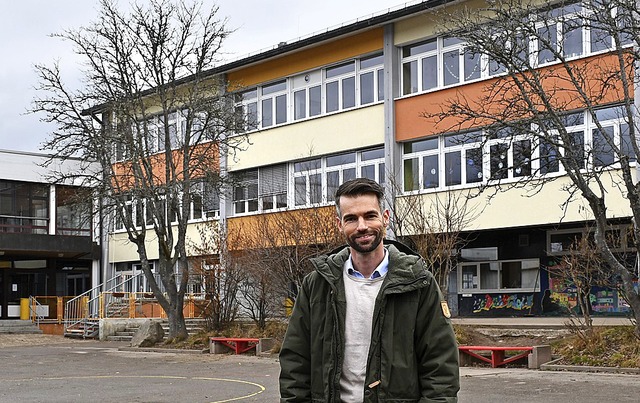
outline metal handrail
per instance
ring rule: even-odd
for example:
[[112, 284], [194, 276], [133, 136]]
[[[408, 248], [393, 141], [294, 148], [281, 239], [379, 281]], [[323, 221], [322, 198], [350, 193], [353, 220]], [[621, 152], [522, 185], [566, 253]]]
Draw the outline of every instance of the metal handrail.
[[[86, 324], [92, 319], [97, 319], [100, 315], [100, 311], [102, 294], [100, 291], [106, 284], [115, 279], [115, 277], [67, 301], [64, 316], [64, 330], [66, 334], [68, 328]], [[121, 287], [144, 274], [141, 272], [125, 280], [111, 286], [104, 292], [110, 292]]]
[[34, 323], [39, 326], [41, 321], [45, 319], [43, 315], [38, 315], [38, 306], [43, 306], [34, 296], [30, 296], [29, 299], [29, 316]]

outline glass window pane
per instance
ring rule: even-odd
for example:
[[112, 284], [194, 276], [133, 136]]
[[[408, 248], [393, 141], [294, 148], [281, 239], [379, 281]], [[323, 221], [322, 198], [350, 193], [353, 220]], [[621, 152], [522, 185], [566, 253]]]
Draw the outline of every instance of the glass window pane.
[[414, 93], [418, 91], [417, 66], [417, 61], [412, 61], [407, 63], [403, 63], [403, 95]]
[[364, 74], [360, 75], [360, 94], [361, 98], [360, 100], [360, 104], [363, 105], [374, 102], [375, 101], [374, 94], [374, 72], [369, 72]]
[[343, 177], [343, 182], [344, 182], [355, 179], [356, 177], [356, 172], [355, 168], [348, 168], [350, 169], [345, 169], [342, 171]]
[[613, 142], [614, 136], [614, 127], [605, 127], [602, 131], [598, 129], [594, 129], [592, 132], [593, 140], [593, 146], [594, 166], [607, 166], [613, 164], [614, 160]]
[[335, 200], [335, 194], [337, 190], [340, 185], [339, 175], [339, 171], [330, 171], [332, 172], [327, 172], [326, 176], [327, 180], [327, 201], [330, 202]]
[[498, 263], [480, 263], [480, 289], [498, 289]]
[[459, 50], [452, 50], [454, 51], [445, 52], [443, 55], [443, 65], [444, 81], [444, 85], [450, 85], [455, 84], [460, 82], [460, 69]]
[[622, 154], [628, 156], [630, 161], [636, 161], [636, 157], [629, 131], [629, 125], [625, 124], [620, 124], [621, 142], [621, 150]]
[[383, 64], [383, 55], [381, 54], [371, 56], [367, 57], [360, 60], [360, 69], [364, 69], [372, 67]]
[[384, 90], [384, 71], [385, 70], [381, 69], [377, 71], [377, 87], [378, 89], [377, 94], [378, 92], [377, 99], [378, 101], [382, 101], [385, 99]]
[[297, 172], [301, 172], [311, 170], [319, 169], [321, 165], [321, 161], [319, 158], [317, 159], [310, 160], [298, 162], [294, 164], [294, 171]]
[[540, 163], [540, 173], [543, 174], [551, 173], [560, 171], [559, 170], [558, 150], [549, 142], [543, 140], [540, 145], [540, 151], [539, 149], [540, 157], [539, 159]]
[[581, 168], [585, 168], [585, 161], [584, 138], [584, 134], [581, 130], [577, 132], [568, 133], [569, 138], [569, 142], [565, 146], [565, 156], [570, 159], [574, 160]]
[[417, 158], [410, 159], [404, 160], [404, 190], [405, 192], [417, 190], [419, 189], [419, 163]]
[[380, 163], [378, 166], [378, 180], [379, 184], [383, 185], [385, 184], [386, 176], [385, 164], [384, 163]]
[[355, 163], [356, 158], [356, 154], [352, 152], [353, 153], [348, 153], [330, 156], [326, 158], [326, 163], [327, 167], [332, 167], [334, 166]]
[[337, 111], [339, 108], [339, 82], [335, 81], [326, 84], [326, 113]]
[[296, 177], [294, 180], [295, 205], [298, 206], [302, 205], [306, 205], [306, 177], [302, 176], [303, 177]]
[[403, 153], [406, 154], [417, 152], [430, 150], [434, 150], [438, 149], [439, 142], [437, 137], [427, 139], [413, 142], [403, 143]]
[[321, 86], [317, 86], [309, 88], [309, 116], [318, 116], [321, 112]]
[[515, 141], [514, 143], [513, 150], [513, 162], [514, 168], [513, 175], [514, 177], [531, 176], [531, 155], [532, 151], [531, 146], [531, 140]]
[[445, 154], [445, 185], [448, 186], [457, 185], [461, 184], [461, 156], [459, 151], [454, 152], [450, 152]]
[[604, 29], [603, 24], [595, 20], [590, 22], [591, 25], [590, 30], [590, 52], [598, 52], [610, 49], [612, 46], [612, 38], [608, 31]]
[[437, 188], [439, 185], [439, 159], [437, 154], [435, 155], [425, 156], [423, 159], [423, 188]]
[[438, 82], [437, 75], [438, 77], [437, 60], [437, 56], [433, 55], [422, 59], [422, 89], [427, 90], [432, 89], [437, 87]]
[[478, 288], [478, 280], [477, 267], [474, 263], [473, 265], [462, 265], [462, 289], [471, 289]]
[[273, 125], [273, 99], [269, 98], [270, 99], [266, 99], [262, 100], [262, 127], [268, 127], [272, 125]]
[[412, 56], [431, 51], [435, 51], [437, 48], [437, 39], [432, 39], [427, 41], [403, 47], [403, 57], [407, 57]]
[[376, 173], [376, 166], [374, 165], [368, 165], [366, 166], [362, 166], [361, 168], [361, 172], [360, 176], [363, 178], [367, 178], [375, 181], [376, 179], [375, 175]]
[[355, 70], [355, 62], [352, 61], [344, 64], [332, 67], [327, 68], [325, 72], [325, 76], [326, 78], [330, 78], [356, 71]]
[[294, 117], [296, 120], [300, 119], [304, 119], [306, 116], [306, 90], [299, 90], [294, 93]]
[[262, 89], [262, 95], [267, 95], [286, 90], [286, 80], [284, 80], [279, 82], [263, 86]]
[[581, 55], [583, 50], [582, 21], [579, 19], [571, 19], [563, 22], [563, 53], [565, 57], [573, 57]]
[[508, 144], [496, 144], [490, 146], [490, 178], [494, 180], [507, 178], [508, 174], [508, 162], [507, 158], [508, 148]]
[[469, 51], [471, 50], [466, 50], [464, 54], [464, 68], [465, 74], [464, 81], [474, 80], [480, 78], [481, 73], [480, 58], [480, 53], [474, 52]]
[[542, 64], [554, 61], [555, 59], [554, 53], [557, 49], [557, 29], [556, 25], [551, 25], [542, 27], [537, 29], [538, 37], [538, 63]]
[[247, 130], [252, 130], [257, 129], [258, 125], [258, 119], [257, 102], [255, 102], [247, 104]]
[[469, 149], [465, 151], [466, 159], [466, 183], [472, 183], [481, 182], [483, 178], [483, 157], [482, 148], [476, 148], [472, 149]]
[[350, 77], [342, 80], [342, 108], [350, 108], [355, 106], [355, 77]]
[[382, 148], [376, 148], [378, 149], [367, 150], [360, 153], [362, 162], [363, 161], [368, 161], [374, 159], [384, 158], [384, 149]]
[[276, 122], [277, 124], [286, 123], [287, 119], [287, 99], [286, 95], [281, 95], [276, 97]]
[[322, 191], [321, 174], [315, 174], [313, 175], [309, 175], [310, 189], [310, 203], [315, 204], [322, 202]]
[[501, 288], [522, 288], [522, 265], [519, 261], [517, 262], [502, 262], [501, 265], [500, 275], [501, 277]]

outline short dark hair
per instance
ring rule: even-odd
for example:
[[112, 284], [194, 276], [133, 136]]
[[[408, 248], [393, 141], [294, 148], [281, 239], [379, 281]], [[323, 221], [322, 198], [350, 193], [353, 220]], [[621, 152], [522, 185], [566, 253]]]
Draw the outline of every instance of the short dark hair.
[[374, 194], [377, 198], [381, 212], [385, 209], [383, 208], [384, 196], [384, 189], [380, 184], [367, 178], [359, 178], [347, 181], [340, 185], [335, 194], [335, 200], [337, 213], [339, 217], [341, 216], [340, 209], [340, 196], [353, 197], [369, 194]]

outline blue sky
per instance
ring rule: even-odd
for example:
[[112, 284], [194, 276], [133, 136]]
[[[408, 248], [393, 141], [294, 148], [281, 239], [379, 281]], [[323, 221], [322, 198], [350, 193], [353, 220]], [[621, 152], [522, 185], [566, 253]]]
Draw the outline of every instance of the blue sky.
[[[81, 59], [74, 55], [70, 44], [55, 38], [49, 38], [50, 34], [77, 27], [96, 19], [98, 0], [22, 0], [3, 3], [3, 11], [0, 15], [0, 51], [2, 63], [0, 67], [0, 150], [40, 151], [40, 145], [50, 132], [52, 128], [39, 121], [39, 116], [25, 113], [35, 95], [34, 89], [37, 79], [33, 66], [37, 64], [52, 64], [55, 60], [59, 61], [65, 78], [71, 81], [78, 77]], [[362, 1], [325, 0], [321, 2], [301, 0], [219, 0], [219, 17], [229, 17], [228, 27], [237, 31], [225, 42], [224, 49], [230, 60], [271, 47], [282, 41], [289, 41], [360, 18], [365, 18], [405, 3], [395, 1], [371, 0]], [[119, 1], [123, 5], [128, 5], [129, 1]], [[208, 4], [214, 4], [213, 0], [206, 0]]]

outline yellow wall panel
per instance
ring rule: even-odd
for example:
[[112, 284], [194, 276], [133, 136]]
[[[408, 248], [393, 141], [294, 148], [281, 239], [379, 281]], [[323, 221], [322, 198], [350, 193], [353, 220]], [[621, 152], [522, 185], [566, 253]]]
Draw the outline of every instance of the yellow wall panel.
[[[561, 222], [565, 223], [580, 222], [590, 219], [588, 202], [579, 197], [570, 203], [566, 211], [560, 206], [568, 199], [568, 193], [561, 188], [569, 183], [568, 177], [561, 177], [554, 181], [547, 183], [539, 194], [531, 190], [516, 188], [510, 189], [495, 193], [491, 189], [484, 195], [467, 200], [463, 197], [452, 196], [461, 203], [466, 200], [468, 207], [468, 211], [474, 211], [467, 216], [472, 219], [465, 231], [471, 231], [541, 225]], [[609, 175], [603, 175], [602, 179], [611, 191], [607, 193], [607, 212], [609, 218], [622, 218], [631, 216], [628, 203], [617, 188], [613, 186]], [[422, 195], [425, 211], [435, 204], [436, 198], [445, 198], [444, 193]], [[469, 190], [460, 190], [451, 192], [457, 195], [467, 195]], [[402, 204], [403, 198], [399, 197], [397, 202]], [[489, 194], [494, 197], [490, 200], [486, 199]]]
[[262, 166], [315, 156], [328, 154], [376, 145], [384, 144], [384, 109], [382, 103], [368, 107], [357, 109], [306, 121], [282, 126], [250, 134], [249, 139], [250, 145], [243, 151], [239, 151], [235, 156], [228, 159], [228, 166], [230, 171], [234, 171]]
[[[110, 234], [109, 239], [109, 263], [121, 262], [140, 261], [136, 246], [129, 241], [126, 233], [119, 232]], [[187, 229], [187, 251], [189, 255], [198, 255], [193, 245], [198, 245], [201, 249], [202, 245], [202, 238], [198, 229], [207, 224], [190, 224]], [[146, 246], [149, 260], [154, 260], [158, 259], [157, 238], [152, 230], [148, 230], [146, 236]], [[215, 253], [215, 245], [209, 245], [211, 250], [210, 253]], [[212, 228], [207, 230], [215, 231], [215, 225], [212, 223]]]

